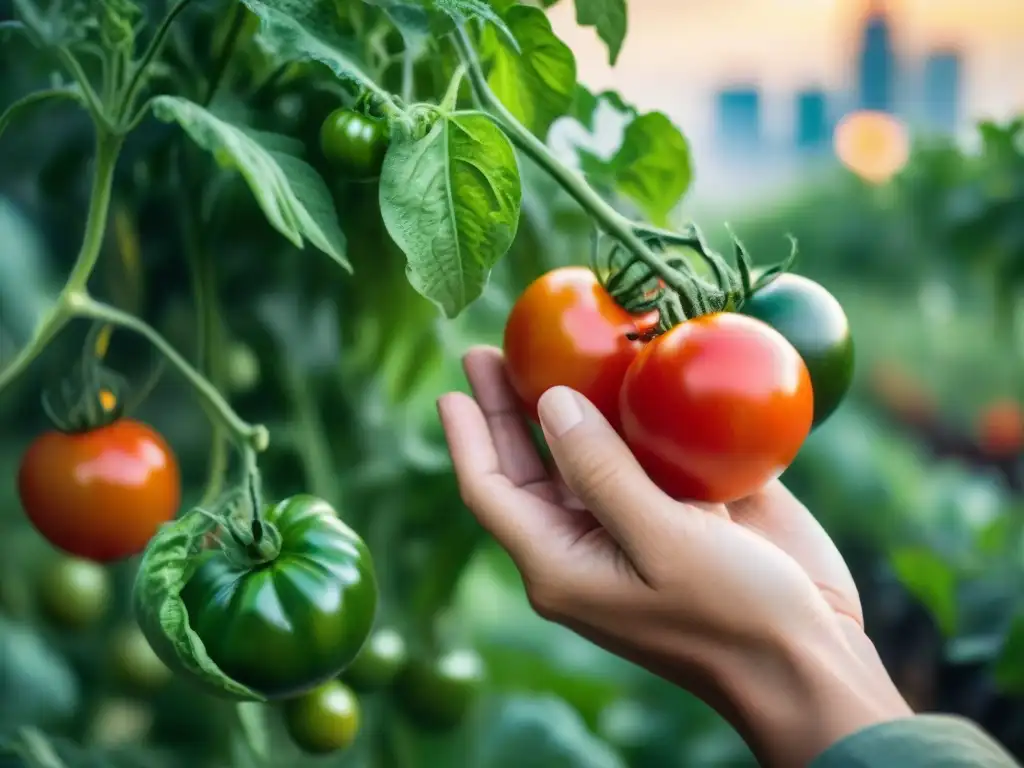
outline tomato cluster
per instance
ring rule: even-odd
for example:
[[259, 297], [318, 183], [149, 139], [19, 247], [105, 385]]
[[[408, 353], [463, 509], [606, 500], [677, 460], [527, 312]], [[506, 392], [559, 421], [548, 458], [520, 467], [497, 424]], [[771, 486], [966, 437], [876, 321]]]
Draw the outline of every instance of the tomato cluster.
[[516, 301], [505, 327], [504, 346], [508, 376], [524, 410], [536, 421], [538, 400], [545, 390], [557, 385], [568, 386], [586, 396], [622, 435], [650, 477], [672, 496], [696, 501], [727, 502], [748, 496], [781, 474], [792, 462], [811, 429], [829, 417], [845, 396], [852, 380], [853, 346], [845, 313], [837, 300], [816, 282], [784, 273], [764, 285], [744, 304], [742, 313], [722, 312], [693, 318], [646, 342], [653, 323], [649, 313], [634, 317], [616, 302], [588, 268], [570, 267], [553, 270], [534, 281]]

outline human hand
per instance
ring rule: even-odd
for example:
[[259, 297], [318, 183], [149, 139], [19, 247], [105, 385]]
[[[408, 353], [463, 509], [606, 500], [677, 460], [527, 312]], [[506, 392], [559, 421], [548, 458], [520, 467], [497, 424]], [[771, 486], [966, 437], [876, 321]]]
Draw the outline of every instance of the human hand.
[[764, 765], [793, 767], [805, 765], [833, 742], [868, 725], [912, 714], [883, 667], [865, 632], [858, 595], [850, 573], [831, 540], [806, 508], [777, 481], [753, 497], [728, 505], [691, 504], [671, 499], [649, 480], [621, 439], [585, 397], [563, 387], [548, 390], [539, 403], [540, 419], [556, 467], [549, 470], [542, 462], [506, 378], [502, 356], [497, 349], [476, 348], [463, 360], [474, 397], [455, 392], [442, 397], [438, 406], [463, 499], [481, 523], [509, 553], [521, 573], [529, 600], [539, 615], [566, 626], [599, 645], [693, 691], [734, 724]]

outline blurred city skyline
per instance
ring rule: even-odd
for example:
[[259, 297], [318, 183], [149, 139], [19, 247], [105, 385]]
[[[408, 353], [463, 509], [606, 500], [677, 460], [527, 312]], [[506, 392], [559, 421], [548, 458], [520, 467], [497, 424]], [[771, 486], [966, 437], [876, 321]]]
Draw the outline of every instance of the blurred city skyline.
[[615, 67], [609, 67], [606, 51], [591, 29], [577, 28], [571, 2], [550, 9], [554, 28], [577, 53], [579, 80], [593, 90], [616, 89], [642, 110], [658, 109], [668, 114], [689, 136], [697, 164], [697, 195], [735, 194], [738, 179], [749, 183], [741, 194], [779, 186], [803, 168], [800, 149], [828, 149], [832, 126], [845, 114], [860, 107], [891, 111], [915, 126], [939, 132], [963, 131], [982, 118], [1004, 119], [1024, 110], [1024, 80], [1015, 74], [1024, 71], [1024, 0], [718, 0], [713, 5], [679, 0], [631, 0], [627, 41]]

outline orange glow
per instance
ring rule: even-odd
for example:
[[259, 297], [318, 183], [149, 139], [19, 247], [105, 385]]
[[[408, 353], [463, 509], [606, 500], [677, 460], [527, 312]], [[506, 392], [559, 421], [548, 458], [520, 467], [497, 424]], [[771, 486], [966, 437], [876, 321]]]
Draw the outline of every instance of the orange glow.
[[837, 126], [834, 133], [834, 150], [840, 162], [863, 179], [876, 184], [887, 182], [906, 165], [910, 154], [910, 141], [907, 129], [897, 118], [882, 112], [860, 111], [846, 115]]

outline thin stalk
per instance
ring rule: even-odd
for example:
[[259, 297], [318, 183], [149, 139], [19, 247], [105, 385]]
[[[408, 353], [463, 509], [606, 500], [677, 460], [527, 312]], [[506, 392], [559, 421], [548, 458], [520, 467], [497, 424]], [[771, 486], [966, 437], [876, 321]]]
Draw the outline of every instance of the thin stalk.
[[178, 0], [163, 19], [154, 34], [142, 56], [134, 67], [131, 78], [125, 89], [119, 112], [119, 118], [132, 114], [135, 99], [144, 81], [144, 74], [149, 65], [159, 53], [171, 27], [176, 18], [182, 13], [192, 0]]

